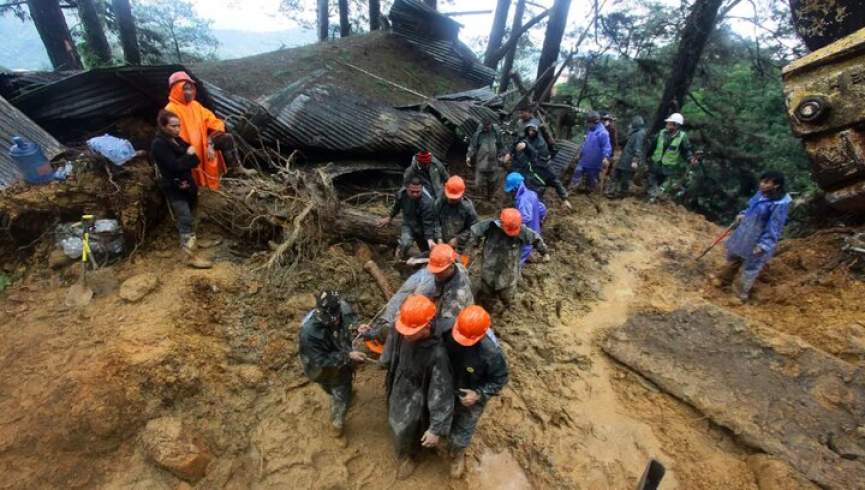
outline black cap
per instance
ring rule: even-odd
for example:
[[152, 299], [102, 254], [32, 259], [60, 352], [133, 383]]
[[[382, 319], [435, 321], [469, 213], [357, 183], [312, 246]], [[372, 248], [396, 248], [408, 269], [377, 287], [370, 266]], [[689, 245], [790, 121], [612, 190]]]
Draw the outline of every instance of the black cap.
[[586, 120], [590, 122], [596, 122], [600, 120], [600, 115], [597, 111], [592, 111], [587, 114]]
[[319, 320], [326, 324], [335, 324], [340, 319], [341, 299], [338, 291], [326, 290], [318, 294], [316, 301], [316, 309]]

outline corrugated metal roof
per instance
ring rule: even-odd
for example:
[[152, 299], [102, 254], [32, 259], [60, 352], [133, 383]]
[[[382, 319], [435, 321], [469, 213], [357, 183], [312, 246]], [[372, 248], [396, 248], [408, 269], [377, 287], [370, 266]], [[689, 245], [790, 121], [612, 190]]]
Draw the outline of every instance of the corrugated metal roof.
[[565, 140], [557, 140], [555, 146], [557, 152], [550, 163], [550, 168], [557, 176], [561, 178], [567, 168], [574, 164], [579, 156], [580, 148], [580, 144]]
[[[293, 84], [268, 99], [264, 106], [248, 99], [230, 94], [205, 81], [199, 80], [198, 100], [248, 139], [288, 149], [295, 148], [327, 154], [342, 153], [375, 156], [410, 154], [420, 148], [426, 148], [442, 159], [454, 140], [454, 134], [435, 116], [427, 113], [403, 111], [347, 93], [326, 85], [318, 85], [308, 88]], [[79, 73], [29, 92], [11, 101], [29, 116], [62, 137], [72, 131], [77, 135], [91, 126], [101, 127], [125, 116], [150, 112], [154, 113], [167, 102], [167, 79], [172, 72], [186, 69], [178, 65], [108, 68]], [[438, 112], [449, 115], [441, 118], [456, 127], [472, 126], [471, 118], [487, 118], [492, 111], [485, 108], [464, 108], [456, 105], [469, 103], [434, 101]]]
[[4, 98], [0, 96], [0, 188], [4, 188], [21, 177], [17, 167], [8, 152], [14, 136], [22, 136], [40, 145], [47, 157], [51, 159], [63, 153], [65, 149], [59, 142], [11, 104]]
[[499, 118], [497, 113], [491, 109], [471, 102], [463, 101], [431, 100], [419, 105], [410, 106], [403, 109], [418, 110], [433, 114], [448, 126], [459, 131], [462, 137], [471, 136], [481, 122], [488, 121], [498, 124]]
[[55, 82], [79, 72], [75, 71], [47, 72], [37, 71], [17, 72], [4, 72], [0, 73], [0, 95], [8, 100], [18, 97], [29, 91], [37, 89], [45, 85]]
[[496, 71], [482, 64], [468, 46], [459, 41], [458, 36], [459, 30], [462, 26], [448, 17], [427, 6], [419, 0], [396, 0], [391, 8], [389, 15], [394, 33], [402, 37], [417, 49], [442, 64], [461, 73], [468, 78], [489, 85], [495, 80]]
[[268, 107], [281, 124], [289, 129], [291, 138], [289, 142], [292, 146], [325, 152], [348, 152], [363, 155], [389, 155], [411, 153], [420, 148], [426, 148], [440, 158], [444, 158], [454, 138], [453, 133], [434, 117], [423, 113], [401, 111], [348, 94], [339, 93], [339, 89], [325, 86], [319, 86], [304, 91], [292, 98], [274, 98], [280, 101]]
[[439, 100], [462, 101], [471, 101], [483, 103], [493, 99], [497, 97], [497, 94], [489, 87], [482, 87], [475, 89], [454, 93], [439, 95], [435, 98]]

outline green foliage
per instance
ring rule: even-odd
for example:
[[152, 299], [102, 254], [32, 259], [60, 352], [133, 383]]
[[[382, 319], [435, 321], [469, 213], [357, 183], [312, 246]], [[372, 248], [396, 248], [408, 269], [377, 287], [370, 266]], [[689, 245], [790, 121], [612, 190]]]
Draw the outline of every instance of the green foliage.
[[[815, 187], [810, 175], [810, 165], [800, 143], [792, 134], [787, 120], [780, 69], [786, 62], [787, 49], [780, 44], [774, 46], [758, 44], [757, 40], [743, 39], [722, 25], [712, 35], [681, 111], [687, 120], [685, 128], [695, 149], [706, 151], [703, 164], [681, 179], [680, 186], [673, 193], [679, 202], [711, 219], [723, 222], [731, 220], [755, 191], [759, 174], [770, 169], [780, 170], [787, 176], [790, 190], [796, 193], [812, 193]], [[557, 89], [558, 96], [571, 96], [574, 104], [586, 109], [612, 112], [617, 116], [620, 140], [624, 140], [632, 116], [640, 115], [650, 122], [658, 105], [676, 48], [676, 40], [670, 37], [679, 21], [675, 11], [653, 6], [651, 16], [618, 14], [602, 19], [604, 31], [596, 50], [583, 54], [575, 60], [571, 78]], [[652, 39], [663, 39], [665, 43], [654, 43]], [[649, 135], [652, 146], [656, 135]], [[666, 20], [659, 24], [658, 17]]]
[[2, 292], [12, 284], [12, 280], [6, 275], [2, 273], [0, 273], [0, 292]]
[[139, 41], [144, 59], [149, 63], [163, 63], [167, 62], [186, 63], [215, 58], [215, 53], [218, 43], [212, 32], [212, 22], [201, 18], [197, 15], [191, 2], [183, 0], [149, 0], [145, 2], [136, 2], [133, 7], [139, 33]]

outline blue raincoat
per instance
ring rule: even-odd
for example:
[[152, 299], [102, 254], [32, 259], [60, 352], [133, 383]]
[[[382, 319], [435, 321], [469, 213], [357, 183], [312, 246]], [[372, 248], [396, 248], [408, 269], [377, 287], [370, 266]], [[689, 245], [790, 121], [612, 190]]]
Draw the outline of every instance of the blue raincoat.
[[[538, 197], [537, 193], [529, 189], [525, 184], [521, 184], [515, 195], [515, 206], [520, 212], [523, 224], [539, 234], [541, 234], [541, 228], [547, 212], [546, 207]], [[533, 246], [529, 244], [523, 247], [520, 262], [521, 265], [525, 263], [533, 250]]]
[[[785, 226], [791, 199], [788, 194], [776, 199], [771, 198], [758, 191], [749, 201], [748, 206], [743, 212], [743, 218], [739, 225], [726, 243], [728, 261], [743, 261], [744, 269], [742, 280], [742, 290], [747, 293], [750, 289], [762, 269], [772, 256]], [[755, 256], [754, 251], [758, 247], [763, 250], [763, 254]]]
[[603, 160], [612, 156], [613, 150], [608, 132], [603, 124], [597, 123], [591, 128], [587, 130], [586, 138], [582, 145], [578, 166], [588, 170], [601, 169], [603, 165]]

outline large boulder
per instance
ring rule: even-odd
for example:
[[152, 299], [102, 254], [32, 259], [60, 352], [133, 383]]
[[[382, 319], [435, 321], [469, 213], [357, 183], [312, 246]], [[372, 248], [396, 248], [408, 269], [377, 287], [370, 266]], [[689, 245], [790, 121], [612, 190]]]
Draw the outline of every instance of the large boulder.
[[207, 449], [201, 444], [194, 440], [189, 433], [185, 431], [181, 420], [175, 417], [161, 417], [148, 422], [142, 434], [142, 442], [147, 457], [158, 466], [170, 472], [179, 478], [187, 481], [196, 482], [205, 476], [208, 465], [212, 459]]

